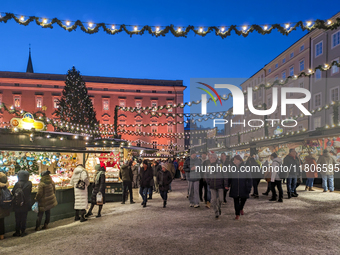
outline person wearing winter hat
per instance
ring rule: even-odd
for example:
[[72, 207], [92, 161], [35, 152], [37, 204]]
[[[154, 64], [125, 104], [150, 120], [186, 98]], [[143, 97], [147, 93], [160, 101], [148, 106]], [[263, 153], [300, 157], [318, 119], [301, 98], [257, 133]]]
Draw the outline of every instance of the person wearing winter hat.
[[146, 208], [147, 198], [147, 194], [149, 187], [150, 189], [150, 183], [152, 179], [153, 181], [153, 172], [147, 160], [143, 160], [143, 165], [140, 171], [140, 195], [142, 196], [143, 200], [142, 204], [144, 208], [145, 206]]
[[[105, 166], [101, 161], [100, 165], [98, 164], [95, 166], [96, 174], [95, 173], [94, 187], [92, 191], [91, 200], [91, 206], [85, 217], [89, 217], [89, 216], [93, 215], [92, 211], [95, 205], [97, 205], [97, 195], [100, 191], [103, 197], [103, 204], [105, 204], [105, 174], [106, 170]], [[96, 217], [97, 218], [101, 217], [101, 210], [102, 212], [103, 205], [99, 205], [98, 213]]]
[[163, 163], [161, 164], [162, 170], [157, 172], [157, 181], [159, 184], [159, 188], [160, 194], [163, 200], [163, 208], [166, 208], [167, 201], [167, 197], [168, 191], [170, 187], [169, 186], [172, 181], [172, 176], [170, 172], [171, 168], [170, 163]]
[[[85, 218], [86, 210], [88, 207], [88, 189], [87, 189], [90, 183], [89, 181], [88, 174], [83, 165], [79, 164], [78, 164], [76, 168], [74, 170], [73, 175], [70, 181], [70, 186], [71, 184], [74, 188], [75, 206], [74, 204], [75, 214], [75, 221], [81, 220], [79, 221], [81, 222], [88, 220]], [[85, 183], [84, 189], [80, 189], [76, 187], [79, 181], [81, 181]]]
[[20, 170], [17, 174], [18, 178], [18, 181], [13, 188], [12, 192], [14, 199], [13, 208], [15, 212], [16, 227], [13, 236], [20, 236], [22, 237], [27, 235], [25, 231], [26, 229], [27, 215], [30, 210], [31, 212], [31, 201], [32, 183], [29, 179], [29, 172], [24, 170]]
[[38, 191], [36, 195], [35, 199], [38, 203], [39, 213], [38, 211], [38, 216], [36, 222], [36, 226], [35, 230], [38, 231], [40, 230], [41, 221], [44, 214], [45, 212], [45, 221], [44, 225], [42, 229], [47, 229], [50, 221], [50, 213], [51, 209], [58, 205], [57, 200], [55, 194], [55, 185], [50, 175], [50, 170], [49, 172], [48, 170], [41, 173], [41, 178], [40, 182], [38, 186]]
[[[5, 227], [4, 218], [10, 215], [10, 209], [0, 207], [0, 240], [2, 240], [4, 239]], [[4, 173], [0, 172], [0, 197], [2, 196], [2, 192], [6, 192], [5, 190], [8, 188], [9, 184], [7, 178], [7, 177]]]

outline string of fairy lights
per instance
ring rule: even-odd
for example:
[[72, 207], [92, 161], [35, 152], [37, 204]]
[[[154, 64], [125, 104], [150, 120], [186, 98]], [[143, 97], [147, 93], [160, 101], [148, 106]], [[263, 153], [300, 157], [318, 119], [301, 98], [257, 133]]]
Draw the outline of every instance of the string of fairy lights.
[[10, 20], [14, 20], [18, 24], [26, 26], [33, 22], [37, 25], [43, 28], [54, 28], [53, 25], [57, 25], [61, 28], [69, 32], [74, 31], [79, 27], [84, 32], [88, 34], [93, 34], [97, 33], [102, 29], [106, 34], [115, 35], [124, 32], [130, 36], [137, 35], [142, 35], [146, 33], [156, 37], [165, 36], [170, 33], [176, 37], [187, 37], [191, 31], [198, 36], [204, 37], [209, 34], [213, 33], [223, 39], [229, 36], [234, 32], [236, 35], [245, 37], [254, 32], [264, 35], [269, 34], [275, 30], [279, 32], [283, 35], [287, 35], [298, 28], [301, 28], [302, 31], [311, 31], [315, 29], [334, 30], [340, 26], [340, 18], [324, 20], [317, 19], [315, 20], [292, 22], [280, 24], [267, 24], [259, 25], [255, 24], [251, 25], [232, 25], [226, 26], [222, 25], [218, 26], [196, 26], [190, 25], [186, 26], [162, 25], [156, 25], [152, 26], [148, 25], [131, 25], [111, 23], [98, 23], [91, 21], [84, 22], [79, 20], [74, 21], [55, 18], [41, 17], [14, 14], [1, 12], [0, 18], [0, 22], [6, 23]]

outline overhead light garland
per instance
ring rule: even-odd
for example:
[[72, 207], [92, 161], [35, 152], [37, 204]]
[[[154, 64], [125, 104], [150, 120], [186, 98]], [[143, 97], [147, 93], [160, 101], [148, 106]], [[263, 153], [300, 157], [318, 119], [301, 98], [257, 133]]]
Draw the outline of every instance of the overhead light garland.
[[223, 39], [229, 36], [234, 31], [236, 35], [246, 37], [251, 33], [255, 31], [263, 35], [269, 34], [276, 29], [283, 35], [288, 35], [293, 31], [300, 27], [304, 31], [310, 31], [315, 29], [330, 30], [334, 30], [340, 26], [340, 18], [325, 20], [318, 19], [314, 21], [309, 21], [305, 22], [301, 21], [297, 22], [282, 24], [247, 25], [240, 26], [236, 25], [224, 26], [194, 26], [190, 25], [186, 26], [176, 26], [172, 25], [164, 26], [134, 25], [98, 23], [90, 22], [92, 21], [85, 22], [79, 21], [61, 20], [57, 18], [53, 18], [19, 15], [11, 13], [1, 13], [0, 22], [8, 23], [6, 22], [12, 19], [19, 24], [26, 26], [33, 22], [42, 27], [43, 28], [53, 28], [54, 23], [68, 32], [74, 31], [79, 27], [84, 32], [90, 34], [94, 34], [99, 32], [101, 27], [108, 35], [115, 35], [124, 32], [132, 37], [134, 35], [142, 35], [146, 32], [155, 37], [166, 36], [169, 32], [176, 37], [186, 37], [191, 31], [196, 35], [203, 37], [210, 33], [214, 33]]

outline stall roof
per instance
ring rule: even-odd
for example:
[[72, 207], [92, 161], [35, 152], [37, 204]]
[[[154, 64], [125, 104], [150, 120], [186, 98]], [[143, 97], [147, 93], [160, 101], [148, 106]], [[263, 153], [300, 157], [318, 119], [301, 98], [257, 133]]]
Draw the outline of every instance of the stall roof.
[[122, 147], [125, 149], [140, 150], [153, 151], [157, 151], [157, 149], [150, 148], [144, 147], [133, 146], [130, 146], [126, 147]]

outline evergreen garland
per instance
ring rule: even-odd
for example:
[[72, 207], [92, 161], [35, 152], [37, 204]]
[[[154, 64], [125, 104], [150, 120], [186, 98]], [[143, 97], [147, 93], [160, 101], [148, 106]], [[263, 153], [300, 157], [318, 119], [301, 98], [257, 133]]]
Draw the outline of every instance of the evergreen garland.
[[[93, 129], [98, 124], [98, 120], [96, 118], [96, 114], [93, 108], [93, 104], [88, 95], [86, 85], [81, 76], [79, 70], [78, 72], [74, 66], [68, 72], [65, 83], [65, 86], [63, 90], [61, 99], [58, 100], [58, 107], [54, 113], [58, 117], [62, 120], [75, 125], [79, 124]], [[69, 129], [62, 126], [58, 126], [57, 129], [61, 131]]]

